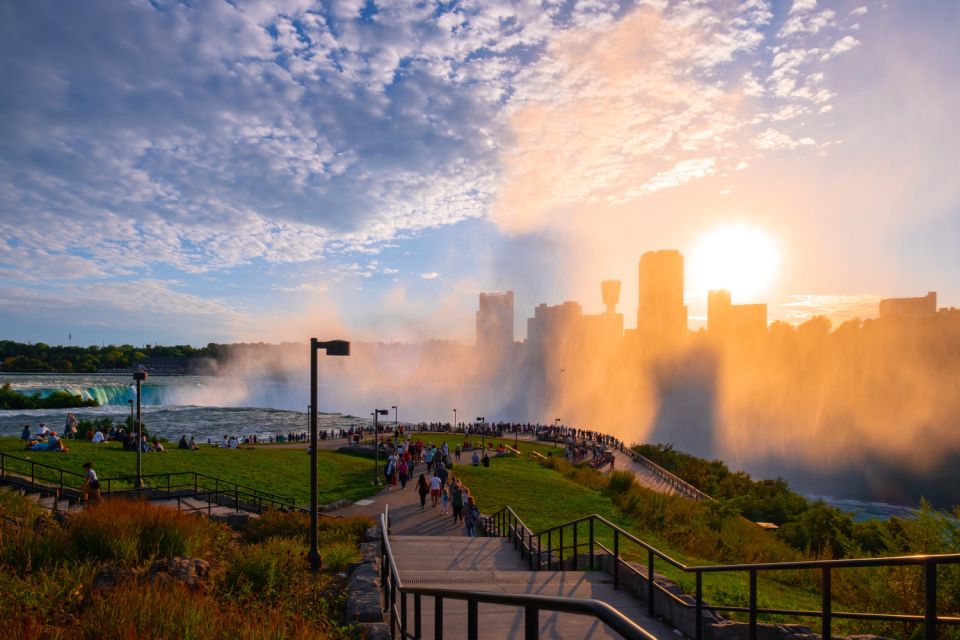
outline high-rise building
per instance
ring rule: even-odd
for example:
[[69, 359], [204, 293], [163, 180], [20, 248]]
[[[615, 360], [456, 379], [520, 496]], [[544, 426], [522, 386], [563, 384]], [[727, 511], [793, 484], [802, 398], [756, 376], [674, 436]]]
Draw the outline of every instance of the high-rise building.
[[485, 351], [492, 350], [505, 350], [512, 346], [514, 339], [514, 295], [511, 290], [504, 293], [480, 293], [479, 302], [479, 309], [476, 313], [476, 341], [478, 348]]
[[639, 265], [639, 295], [637, 315], [637, 332], [643, 338], [675, 338], [683, 335], [687, 329], [687, 309], [684, 303], [684, 259], [678, 250], [661, 250], [643, 253]]
[[534, 310], [534, 317], [527, 319], [527, 344], [531, 346], [551, 348], [563, 341], [572, 341], [578, 334], [581, 326], [582, 314], [582, 307], [574, 301], [567, 301], [562, 304], [556, 305], [539, 304]]
[[879, 306], [880, 317], [890, 317], [894, 316], [905, 317], [927, 316], [936, 314], [937, 310], [937, 296], [936, 292], [929, 292], [926, 296], [910, 298], [893, 298], [881, 299]]
[[729, 291], [721, 289], [708, 291], [708, 333], [719, 337], [736, 336], [740, 337], [762, 335], [767, 329], [767, 304], [745, 304], [735, 305], [731, 303], [731, 295]]

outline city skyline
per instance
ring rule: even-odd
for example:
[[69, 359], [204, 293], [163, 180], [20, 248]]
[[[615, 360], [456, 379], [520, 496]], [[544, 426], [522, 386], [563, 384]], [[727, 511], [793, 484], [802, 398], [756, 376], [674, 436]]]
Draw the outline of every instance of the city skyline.
[[602, 311], [595, 284], [609, 278], [622, 281], [621, 309], [637, 308], [636, 260], [644, 252], [670, 246], [687, 257], [685, 288], [690, 328], [705, 326], [709, 289], [728, 288], [736, 305], [767, 302], [767, 319], [798, 323], [822, 313], [835, 320], [876, 316], [879, 299], [938, 292], [940, 306], [960, 306], [960, 187], [952, 177], [960, 93], [954, 80], [960, 52], [951, 42], [960, 25], [960, 4], [938, 1], [724, 0], [703, 4], [667, 1], [415, 5], [287, 0], [256, 3], [216, 1], [193, 7], [168, 1], [65, 3], [40, 0], [6, 7], [0, 26], [0, 82], [0, 334], [10, 339], [54, 343], [188, 343], [303, 340], [310, 335], [412, 341], [433, 337], [473, 342], [477, 293], [514, 290], [514, 309], [532, 309], [542, 301], [583, 300], [586, 314]]

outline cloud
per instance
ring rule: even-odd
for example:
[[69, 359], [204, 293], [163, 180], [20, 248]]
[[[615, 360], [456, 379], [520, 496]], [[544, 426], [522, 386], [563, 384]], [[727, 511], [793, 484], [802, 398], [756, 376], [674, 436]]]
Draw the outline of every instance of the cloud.
[[428, 272], [424, 273], [419, 273], [419, 277], [426, 280], [431, 280], [439, 278], [440, 274], [436, 272]]

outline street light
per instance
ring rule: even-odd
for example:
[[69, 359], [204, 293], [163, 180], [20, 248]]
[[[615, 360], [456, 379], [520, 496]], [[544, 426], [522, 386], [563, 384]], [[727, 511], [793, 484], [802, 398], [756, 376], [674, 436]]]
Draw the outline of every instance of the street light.
[[554, 433], [554, 444], [556, 447], [557, 443], [557, 437], [558, 432], [557, 429], [558, 425], [561, 420], [560, 418], [555, 418], [554, 421], [555, 432]]
[[457, 409], [455, 408], [453, 409], [454, 417], [454, 422], [452, 431], [456, 433], [457, 427]]
[[318, 385], [317, 358], [317, 351], [321, 349], [329, 356], [350, 356], [350, 343], [343, 340], [319, 341], [315, 338], [311, 338], [311, 379], [310, 402], [310, 436], [311, 440], [310, 453], [310, 476], [311, 490], [310, 515], [311, 519], [310, 540], [311, 547], [308, 556], [311, 568], [314, 573], [319, 571], [321, 559], [318, 548], [318, 483], [317, 451], [318, 447], [317, 426], [317, 389]]
[[480, 424], [482, 441], [482, 450], [485, 456], [486, 455], [485, 442], [485, 430], [482, 426], [485, 420], [485, 417], [477, 417], [476, 420]]
[[374, 479], [373, 483], [379, 485], [380, 483], [378, 470], [379, 462], [379, 436], [378, 415], [388, 415], [388, 410], [384, 409], [375, 409], [372, 414], [374, 419], [374, 442], [375, 456]]
[[140, 496], [142, 488], [142, 432], [141, 409], [141, 383], [147, 379], [147, 372], [141, 369], [133, 373], [133, 378], [136, 385], [136, 453], [136, 484], [138, 496]]
[[395, 421], [394, 436], [394, 440], [395, 448], [398, 444], [398, 406], [394, 405], [390, 407], [395, 410]]

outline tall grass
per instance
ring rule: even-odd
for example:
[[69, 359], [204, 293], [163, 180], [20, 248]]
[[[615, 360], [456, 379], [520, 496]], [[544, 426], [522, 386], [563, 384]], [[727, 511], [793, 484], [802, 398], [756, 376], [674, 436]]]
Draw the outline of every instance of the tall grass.
[[127, 564], [163, 557], [194, 555], [202, 547], [214, 547], [226, 539], [223, 529], [206, 519], [157, 507], [141, 501], [111, 500], [79, 512], [71, 521], [67, 529], [70, 543], [69, 548], [78, 559], [106, 560]]

